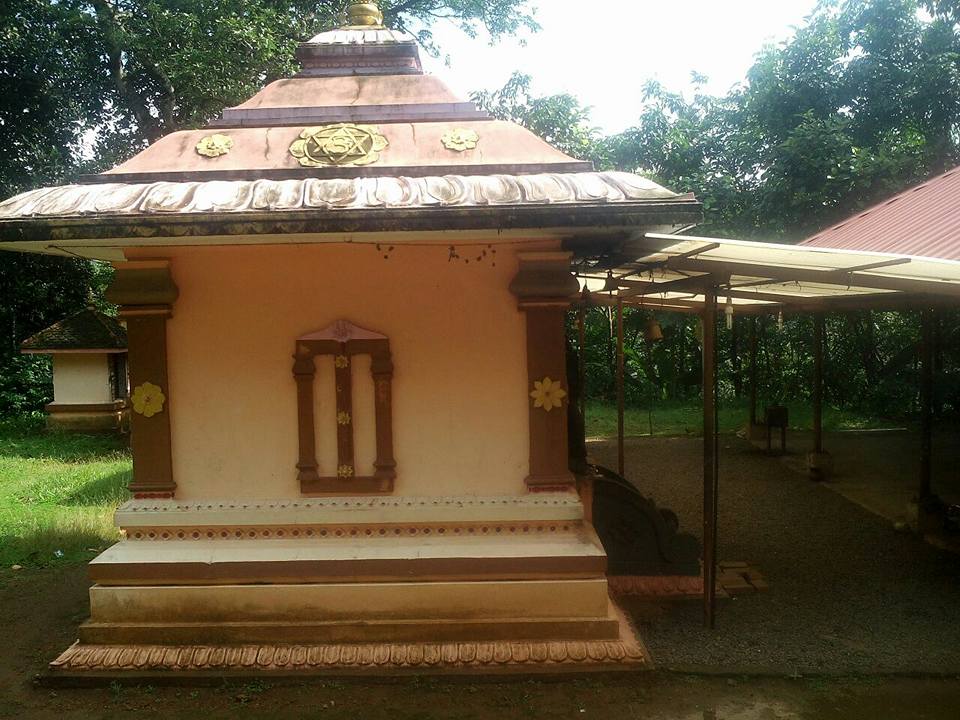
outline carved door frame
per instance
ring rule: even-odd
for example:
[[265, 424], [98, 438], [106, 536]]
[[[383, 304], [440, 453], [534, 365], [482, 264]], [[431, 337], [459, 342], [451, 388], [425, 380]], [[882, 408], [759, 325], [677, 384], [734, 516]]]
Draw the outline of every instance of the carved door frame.
[[[297, 385], [299, 446], [298, 479], [302, 495], [333, 494], [344, 495], [393, 493], [396, 476], [396, 464], [393, 455], [392, 418], [392, 391], [393, 365], [389, 341], [386, 336], [359, 327], [345, 320], [340, 320], [322, 330], [297, 339], [293, 372]], [[355, 473], [352, 394], [352, 376], [353, 358], [359, 355], [370, 355], [375, 398], [376, 457], [374, 475], [367, 477], [357, 477]], [[337, 412], [337, 443], [338, 453], [337, 472], [332, 475], [321, 476], [316, 455], [316, 428], [314, 408], [314, 386], [317, 356], [334, 356]]]

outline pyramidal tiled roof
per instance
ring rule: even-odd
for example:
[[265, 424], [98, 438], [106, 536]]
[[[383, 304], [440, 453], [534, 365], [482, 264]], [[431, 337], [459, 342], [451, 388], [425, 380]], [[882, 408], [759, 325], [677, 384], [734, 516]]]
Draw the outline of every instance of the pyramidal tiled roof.
[[91, 308], [87, 308], [70, 316], [30, 337], [20, 345], [23, 352], [39, 352], [77, 350], [101, 350], [108, 351], [127, 350], [127, 336], [124, 327], [115, 319]]
[[348, 24], [298, 45], [299, 73], [274, 81], [202, 128], [173, 131], [117, 167], [70, 185], [35, 189], [0, 203], [0, 243], [34, 243], [21, 249], [60, 252], [59, 243], [97, 239], [97, 248], [136, 246], [141, 237], [289, 234], [380, 231], [513, 230], [577, 227], [581, 233], [608, 234], [616, 228], [676, 229], [700, 222], [701, 207], [692, 195], [680, 195], [635, 174], [597, 172], [592, 163], [569, 156], [519, 124], [495, 119], [422, 68], [417, 41], [408, 34], [385, 28], [376, 2], [348, 4]]

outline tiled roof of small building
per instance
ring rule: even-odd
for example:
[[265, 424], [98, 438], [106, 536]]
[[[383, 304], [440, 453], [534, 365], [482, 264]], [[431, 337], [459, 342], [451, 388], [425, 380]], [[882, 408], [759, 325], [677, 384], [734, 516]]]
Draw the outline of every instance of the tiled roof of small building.
[[102, 350], [107, 351], [126, 350], [127, 346], [126, 330], [116, 319], [92, 309], [87, 308], [70, 316], [30, 337], [21, 344], [21, 349], [25, 352], [63, 351], [70, 350]]

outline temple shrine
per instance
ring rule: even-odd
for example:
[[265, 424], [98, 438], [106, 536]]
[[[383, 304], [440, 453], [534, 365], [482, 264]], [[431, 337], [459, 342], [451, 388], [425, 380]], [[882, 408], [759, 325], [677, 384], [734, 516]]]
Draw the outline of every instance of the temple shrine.
[[[422, 70], [415, 39], [384, 27], [376, 3], [353, 3], [345, 26], [299, 45], [300, 73], [277, 81], [203, 128], [171, 133], [120, 166], [70, 185], [27, 192], [0, 205], [0, 238], [9, 249], [105, 259], [117, 269], [107, 298], [118, 305], [128, 340], [133, 465], [132, 498], [115, 513], [122, 539], [91, 562], [90, 619], [79, 628], [79, 641], [51, 664], [60, 676], [135, 673], [480, 671], [641, 667], [649, 662], [642, 644], [608, 593], [608, 554], [593, 525], [593, 481], [571, 461], [571, 386], [564, 323], [582, 288], [573, 271], [606, 256], [615, 267], [623, 238], [676, 232], [700, 221], [700, 204], [633, 174], [603, 171], [565, 155], [517, 124], [492, 119]], [[679, 572], [700, 579], [699, 549], [694, 540]], [[676, 530], [657, 526], [650, 534], [669, 537]]]

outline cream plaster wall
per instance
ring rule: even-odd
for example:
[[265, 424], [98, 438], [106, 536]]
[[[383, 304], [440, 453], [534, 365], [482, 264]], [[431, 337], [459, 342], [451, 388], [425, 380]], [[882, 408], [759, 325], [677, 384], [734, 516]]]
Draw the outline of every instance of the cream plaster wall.
[[67, 354], [52, 354], [53, 363], [54, 404], [95, 404], [112, 402], [108, 356], [102, 353], [85, 353]]
[[[168, 248], [130, 253], [131, 257], [169, 257], [180, 295], [168, 326], [169, 386], [174, 473], [180, 499], [299, 497], [295, 465], [298, 457], [296, 391], [291, 369], [295, 339], [343, 318], [390, 337], [394, 363], [394, 442], [398, 470], [397, 495], [479, 495], [522, 494], [528, 469], [528, 412], [526, 386], [525, 319], [507, 288], [518, 267], [512, 246], [498, 247], [495, 266], [489, 261], [449, 262], [446, 246], [397, 247], [387, 260], [372, 245], [326, 245]], [[322, 474], [335, 474], [335, 446], [332, 401], [332, 369], [319, 360], [316, 386], [318, 446]], [[373, 457], [372, 384], [367, 381], [369, 362], [357, 362], [354, 379], [358, 471], [371, 470]]]

